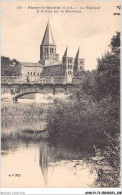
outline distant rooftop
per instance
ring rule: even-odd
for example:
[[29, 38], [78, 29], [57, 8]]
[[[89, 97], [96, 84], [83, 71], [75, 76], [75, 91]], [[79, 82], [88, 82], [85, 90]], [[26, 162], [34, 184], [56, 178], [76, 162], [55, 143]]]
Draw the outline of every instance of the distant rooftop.
[[24, 66], [32, 67], [35, 66], [39, 67], [43, 67], [45, 66], [40, 63], [36, 63], [28, 62], [19, 62]]
[[62, 63], [62, 61], [54, 61], [56, 62], [51, 62], [47, 65], [43, 66], [45, 67], [54, 66], [61, 65]]
[[40, 63], [24, 62], [20, 62], [23, 66], [32, 67], [36, 67], [34, 66], [39, 67], [45, 68], [43, 67], [55, 66], [63, 64], [62, 63], [62, 61], [53, 61], [51, 62], [47, 65], [43, 65]]

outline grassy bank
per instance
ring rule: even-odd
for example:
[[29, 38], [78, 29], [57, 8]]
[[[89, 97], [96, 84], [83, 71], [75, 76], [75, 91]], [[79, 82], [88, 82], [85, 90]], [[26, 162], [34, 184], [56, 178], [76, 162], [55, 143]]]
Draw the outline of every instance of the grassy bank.
[[2, 120], [4, 120], [6, 117], [6, 120], [10, 121], [9, 120], [13, 121], [12, 120], [20, 121], [21, 120], [25, 121], [38, 120], [44, 117], [45, 113], [46, 113], [47, 107], [49, 105], [45, 104], [30, 103], [28, 104], [24, 103], [20, 103], [2, 102], [1, 107]]

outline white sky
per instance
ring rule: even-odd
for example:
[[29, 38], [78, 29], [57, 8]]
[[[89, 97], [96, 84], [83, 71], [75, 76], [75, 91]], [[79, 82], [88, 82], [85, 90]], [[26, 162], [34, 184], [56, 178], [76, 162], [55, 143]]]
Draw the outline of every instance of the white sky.
[[[25, 2], [19, 2], [15, 1], [11, 2], [8, 1], [4, 2], [3, 0], [1, 7], [1, 54], [11, 58], [15, 58], [20, 61], [27, 62], [38, 62], [40, 57], [40, 46], [44, 33], [48, 19], [49, 17], [51, 27], [53, 34], [54, 39], [57, 46], [57, 51], [60, 55], [60, 59], [61, 59], [66, 48], [68, 46], [69, 57], [75, 57], [77, 51], [80, 46], [80, 57], [85, 59], [85, 70], [91, 70], [96, 68], [96, 58], [101, 57], [105, 52], [108, 48], [108, 46], [112, 37], [116, 31], [120, 31], [120, 16], [116, 15], [114, 17], [113, 13], [120, 11], [115, 7], [121, 4], [120, 2], [110, 1], [96, 1], [92, 2], [88, 1], [74, 2], [47, 2], [39, 1], [35, 2], [31, 1]], [[40, 7], [43, 6], [72, 6], [77, 7], [81, 6], [85, 8], [81, 10], [81, 13], [67, 14], [69, 13], [37, 13], [35, 9], [27, 9], [28, 6]], [[86, 9], [86, 6], [91, 6], [100, 7], [100, 9]], [[26, 8], [21, 9], [17, 9], [17, 6], [25, 6]]]

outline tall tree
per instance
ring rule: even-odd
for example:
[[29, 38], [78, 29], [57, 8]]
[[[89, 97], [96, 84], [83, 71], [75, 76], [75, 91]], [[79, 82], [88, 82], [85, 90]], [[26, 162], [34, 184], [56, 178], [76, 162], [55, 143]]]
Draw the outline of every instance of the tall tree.
[[120, 93], [120, 33], [118, 32], [116, 32], [116, 35], [112, 37], [111, 42], [109, 46], [111, 49], [111, 51], [104, 54], [101, 59], [97, 59], [97, 69], [98, 73], [97, 80], [99, 95], [104, 97], [105, 96], [119, 97]]

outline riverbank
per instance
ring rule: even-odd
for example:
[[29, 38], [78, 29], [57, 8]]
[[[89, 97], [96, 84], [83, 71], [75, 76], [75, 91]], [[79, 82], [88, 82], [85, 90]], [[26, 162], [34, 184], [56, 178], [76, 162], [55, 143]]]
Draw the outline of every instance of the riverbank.
[[[85, 98], [78, 100], [72, 97], [65, 100], [55, 99], [53, 103], [48, 104], [34, 103], [24, 103], [18, 102], [14, 103], [10, 102], [2, 102], [2, 141], [8, 143], [11, 137], [12, 142], [17, 141], [19, 144], [21, 140], [24, 142], [29, 142], [33, 141], [33, 143], [38, 142], [38, 143], [45, 139], [51, 147], [65, 148], [77, 150], [87, 153], [87, 161], [92, 165], [96, 172], [97, 178], [96, 183], [92, 186], [111, 187], [118, 187], [120, 182], [119, 183], [120, 158], [119, 153], [120, 149], [119, 132], [116, 130], [118, 129], [117, 122], [118, 119], [115, 111], [118, 112], [116, 105], [111, 102], [111, 108], [110, 105], [110, 101], [103, 100], [98, 103], [93, 101], [90, 97], [86, 99]], [[116, 110], [114, 109], [114, 113], [116, 117], [116, 121], [112, 119], [111, 115], [115, 106]], [[43, 135], [39, 132], [44, 131], [49, 132]], [[114, 131], [114, 139], [112, 134]], [[102, 169], [102, 172], [99, 171]]]
[[48, 112], [46, 120], [47, 120], [47, 125], [46, 127], [49, 131], [49, 142], [53, 145], [75, 148], [83, 149], [89, 153], [94, 152], [94, 156], [90, 159], [94, 162], [94, 168], [95, 166], [98, 176], [98, 180], [95, 185], [102, 187], [120, 187], [120, 141], [119, 106], [119, 98], [114, 99], [114, 102], [111, 98], [102, 99], [99, 101], [95, 101], [89, 96], [82, 96], [79, 100], [72, 95], [72, 99], [68, 103], [59, 100], [53, 104], [47, 112]]

